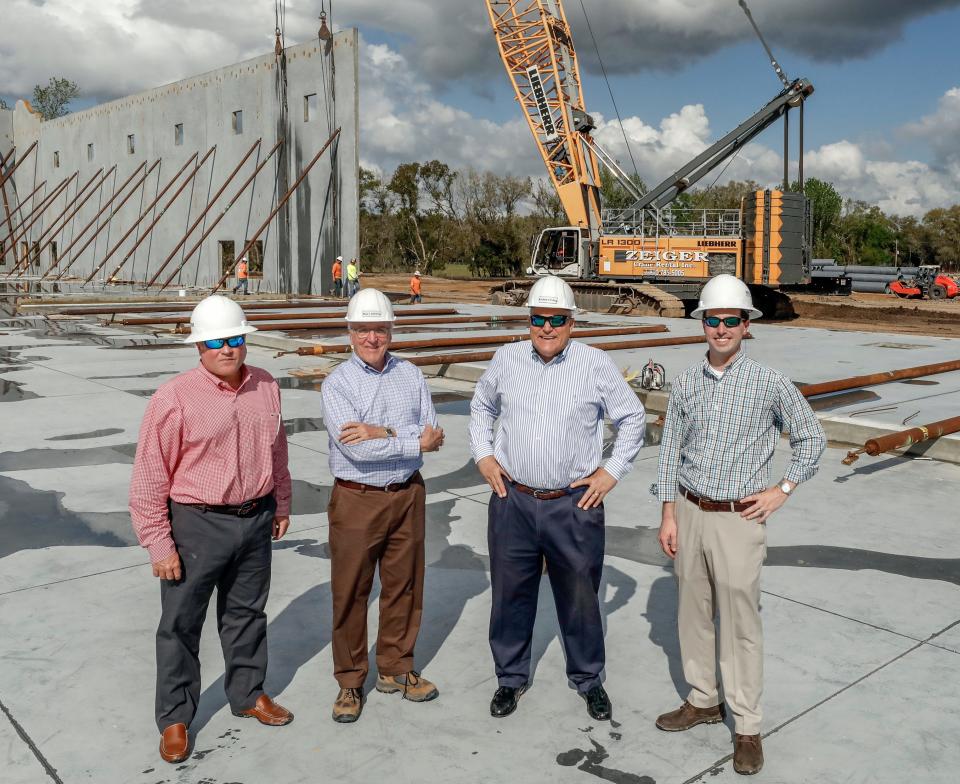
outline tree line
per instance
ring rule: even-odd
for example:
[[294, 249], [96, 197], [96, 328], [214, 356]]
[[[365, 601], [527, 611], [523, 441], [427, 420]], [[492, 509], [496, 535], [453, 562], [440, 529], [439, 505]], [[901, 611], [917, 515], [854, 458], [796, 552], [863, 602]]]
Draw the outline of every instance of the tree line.
[[[509, 174], [503, 175], [469, 169], [457, 171], [438, 160], [400, 164], [388, 178], [366, 169], [360, 169], [360, 248], [362, 268], [369, 271], [409, 271], [415, 267], [425, 274], [441, 273], [491, 277], [519, 275], [529, 263], [534, 241], [543, 228], [567, 223], [560, 201], [550, 184]], [[831, 183], [810, 177], [802, 188], [813, 204], [813, 258], [834, 258], [838, 264], [897, 265], [939, 264], [946, 270], [960, 270], [960, 205], [932, 209], [920, 218], [886, 214], [875, 205], [842, 196]], [[752, 181], [732, 181], [725, 184], [699, 187], [683, 193], [671, 204], [672, 210], [728, 209], [740, 207], [742, 198], [763, 187]], [[603, 172], [601, 197], [604, 208], [628, 207], [634, 199], [621, 184]], [[647, 188], [640, 178], [632, 178], [640, 192]], [[799, 191], [799, 183], [793, 182], [790, 190]]]

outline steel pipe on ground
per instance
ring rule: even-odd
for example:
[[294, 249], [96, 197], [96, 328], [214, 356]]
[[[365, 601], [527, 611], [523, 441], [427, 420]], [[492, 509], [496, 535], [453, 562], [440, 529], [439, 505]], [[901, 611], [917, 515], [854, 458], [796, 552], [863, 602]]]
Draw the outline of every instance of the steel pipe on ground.
[[[459, 316], [418, 318], [403, 318], [395, 322], [395, 326], [410, 326], [430, 324], [473, 323], [484, 324], [513, 323], [522, 322], [529, 323], [529, 316], [524, 315], [496, 316], [468, 316]], [[300, 323], [294, 322], [261, 325], [260, 329], [264, 330], [288, 332], [301, 330], [306, 331], [346, 330], [347, 326], [347, 321], [332, 321]], [[414, 314], [416, 311], [402, 311], [399, 315]], [[178, 325], [176, 332], [184, 332], [182, 325]]]
[[[529, 339], [529, 333], [525, 331], [521, 333], [509, 335], [440, 338], [405, 341], [393, 341], [390, 345], [391, 351], [399, 351], [432, 348], [481, 345], [493, 345], [517, 342]], [[574, 338], [611, 336], [625, 334], [643, 334], [669, 332], [665, 325], [646, 325], [624, 328], [593, 329], [577, 330], [572, 334]], [[301, 347], [296, 350], [297, 355], [312, 356], [329, 354], [350, 353], [353, 348], [349, 345], [319, 345], [308, 347]]]
[[850, 465], [858, 459], [861, 454], [865, 453], [872, 456], [931, 440], [960, 431], [960, 416], [915, 427], [867, 440], [861, 449], [850, 451], [841, 462], [846, 465]]
[[[81, 306], [58, 309], [50, 308], [50, 312], [55, 312], [61, 315], [115, 315], [125, 313], [154, 313], [192, 311], [199, 302], [193, 301], [185, 303], [181, 302], [134, 304], [128, 306], [99, 304], [94, 306]], [[280, 300], [262, 301], [240, 303], [244, 311], [251, 310], [278, 308], [343, 307], [345, 303], [341, 300], [291, 301]], [[26, 303], [20, 308], [25, 309], [41, 308], [48, 309], [49, 305], [32, 305]]]
[[799, 390], [804, 397], [811, 397], [860, 387], [877, 385], [896, 381], [916, 378], [924, 376], [960, 370], [960, 360], [945, 362], [877, 373], [800, 386]]
[[[586, 345], [606, 351], [692, 344], [705, 342], [705, 336], [694, 336], [596, 343], [590, 343]], [[444, 365], [471, 362], [489, 361], [494, 355], [494, 351], [477, 352], [431, 355], [407, 356], [401, 358], [419, 366]]]
[[[342, 319], [346, 316], [347, 310], [340, 310], [321, 313], [263, 313], [248, 314], [246, 319], [250, 322], [267, 321], [325, 319]], [[189, 323], [190, 317], [186, 315], [182, 316], [140, 317], [120, 319], [119, 323], [124, 326], [137, 325], [151, 325], [184, 324]], [[424, 308], [413, 311], [395, 311], [396, 316], [400, 318], [410, 312], [425, 316], [454, 315], [460, 312], [453, 308]]]

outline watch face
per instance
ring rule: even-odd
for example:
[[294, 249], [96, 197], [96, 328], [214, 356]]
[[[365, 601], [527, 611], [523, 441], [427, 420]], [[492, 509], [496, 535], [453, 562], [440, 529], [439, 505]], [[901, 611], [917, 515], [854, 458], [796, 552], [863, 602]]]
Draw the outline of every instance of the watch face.
[[789, 495], [792, 489], [788, 483], [784, 482], [779, 485], [779, 487], [785, 494]]

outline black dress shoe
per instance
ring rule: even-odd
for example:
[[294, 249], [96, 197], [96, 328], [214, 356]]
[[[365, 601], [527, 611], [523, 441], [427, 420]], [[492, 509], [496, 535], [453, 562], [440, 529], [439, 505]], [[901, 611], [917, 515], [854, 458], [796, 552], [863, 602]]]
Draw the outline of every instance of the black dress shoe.
[[611, 719], [612, 708], [610, 700], [606, 692], [602, 686], [598, 685], [589, 690], [586, 694], [580, 695], [586, 700], [589, 715], [594, 719], [598, 721], [606, 721]]
[[527, 685], [525, 684], [519, 687], [499, 687], [496, 692], [490, 704], [490, 712], [493, 717], [504, 717], [509, 715], [516, 709], [519, 698], [527, 690]]

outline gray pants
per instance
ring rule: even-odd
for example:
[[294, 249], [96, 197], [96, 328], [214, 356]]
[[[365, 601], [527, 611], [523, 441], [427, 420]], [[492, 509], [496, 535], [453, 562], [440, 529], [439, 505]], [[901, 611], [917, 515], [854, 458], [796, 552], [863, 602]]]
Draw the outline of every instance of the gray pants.
[[171, 501], [171, 524], [173, 537], [182, 561], [183, 574], [180, 582], [161, 580], [161, 616], [156, 637], [157, 672], [155, 720], [160, 731], [176, 723], [190, 724], [196, 713], [201, 689], [199, 651], [201, 630], [212, 593], [217, 590], [216, 618], [225, 662], [225, 691], [233, 712], [250, 709], [262, 693], [267, 664], [267, 619], [264, 611], [270, 587], [272, 523], [275, 515], [276, 503], [272, 496], [265, 500], [255, 514], [246, 517], [203, 511]]

